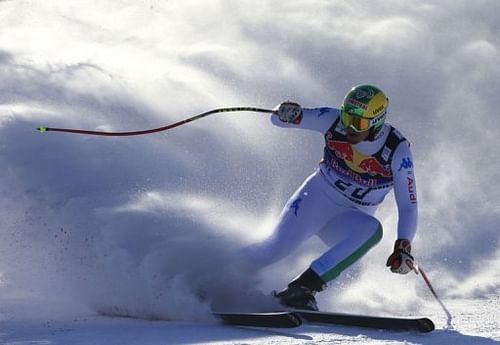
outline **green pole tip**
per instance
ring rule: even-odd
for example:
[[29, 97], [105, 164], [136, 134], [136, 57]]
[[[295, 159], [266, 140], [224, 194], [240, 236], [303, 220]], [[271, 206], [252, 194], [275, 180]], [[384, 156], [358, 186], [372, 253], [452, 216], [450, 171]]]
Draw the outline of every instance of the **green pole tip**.
[[42, 133], [46, 132], [47, 131], [47, 127], [38, 127], [37, 129]]

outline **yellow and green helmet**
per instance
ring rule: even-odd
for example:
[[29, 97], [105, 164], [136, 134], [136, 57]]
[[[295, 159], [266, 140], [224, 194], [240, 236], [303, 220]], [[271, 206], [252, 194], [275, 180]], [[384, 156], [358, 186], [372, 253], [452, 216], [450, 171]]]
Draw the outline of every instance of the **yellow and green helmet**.
[[377, 87], [372, 85], [358, 85], [351, 89], [344, 98], [343, 102], [340, 109], [341, 113], [341, 121], [345, 128], [350, 128], [357, 132], [362, 132], [371, 129], [375, 132], [379, 131], [382, 127], [384, 123], [388, 106], [388, 99], [384, 93]]

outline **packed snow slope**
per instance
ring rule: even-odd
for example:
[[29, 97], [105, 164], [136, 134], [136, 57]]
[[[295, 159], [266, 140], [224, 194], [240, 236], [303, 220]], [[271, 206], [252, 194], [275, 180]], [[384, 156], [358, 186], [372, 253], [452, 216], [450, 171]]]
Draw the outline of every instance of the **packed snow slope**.
[[[0, 2], [0, 314], [2, 344], [80, 344], [269, 343], [444, 344], [493, 344], [499, 342], [500, 249], [498, 244], [500, 163], [496, 149], [500, 144], [500, 128], [497, 124], [500, 83], [500, 2], [495, 0], [391, 1], [199, 1], [118, 0], [110, 1], [18, 0]], [[269, 235], [279, 212], [289, 196], [315, 168], [322, 154], [322, 137], [315, 134], [272, 127], [267, 114], [245, 113], [217, 114], [166, 132], [144, 136], [115, 138], [36, 132], [38, 125], [114, 131], [140, 130], [166, 125], [214, 108], [230, 106], [253, 106], [270, 108], [287, 99], [308, 106], [338, 106], [349, 88], [360, 83], [378, 84], [390, 96], [389, 122], [400, 129], [411, 142], [415, 159], [420, 217], [413, 253], [455, 316], [453, 330], [443, 330], [447, 320], [418, 275], [396, 276], [383, 267], [396, 237], [397, 214], [392, 195], [377, 214], [384, 226], [384, 240], [318, 297], [323, 310], [389, 315], [431, 315], [440, 330], [427, 336], [311, 326], [287, 332], [233, 329], [216, 324], [209, 315], [209, 302], [214, 293], [235, 297], [250, 286], [263, 293], [282, 288], [326, 248], [314, 238], [288, 258], [253, 276], [238, 258], [238, 248]], [[101, 310], [116, 310], [137, 318], [171, 320], [159, 322], [98, 318]]]

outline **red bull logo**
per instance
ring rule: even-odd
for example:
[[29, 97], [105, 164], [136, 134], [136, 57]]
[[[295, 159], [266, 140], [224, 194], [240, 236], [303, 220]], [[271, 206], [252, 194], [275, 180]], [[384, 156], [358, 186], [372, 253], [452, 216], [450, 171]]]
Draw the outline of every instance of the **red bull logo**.
[[328, 140], [328, 145], [329, 149], [333, 151], [335, 155], [345, 161], [353, 162], [354, 160], [354, 151], [352, 145], [346, 142], [339, 141], [333, 140]]
[[378, 160], [372, 157], [371, 157], [363, 159], [358, 166], [362, 169], [366, 171], [369, 175], [374, 176], [378, 175], [386, 177], [388, 177], [392, 176], [391, 172], [382, 165], [380, 163]]
[[372, 176], [392, 177], [391, 171], [380, 163], [375, 157], [365, 156], [357, 151], [352, 145], [344, 141], [332, 140], [330, 136], [327, 135], [327, 145], [337, 158], [341, 160], [353, 171], [361, 174], [366, 173]]

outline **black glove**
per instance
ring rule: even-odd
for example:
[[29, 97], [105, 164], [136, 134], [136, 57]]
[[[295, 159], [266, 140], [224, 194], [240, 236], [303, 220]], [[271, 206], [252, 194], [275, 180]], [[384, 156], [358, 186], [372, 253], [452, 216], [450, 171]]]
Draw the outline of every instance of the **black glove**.
[[292, 102], [287, 101], [280, 104], [275, 111], [281, 121], [289, 123], [298, 124], [302, 121], [302, 114], [303, 113], [302, 108], [299, 104]]
[[406, 274], [414, 269], [414, 257], [410, 254], [411, 250], [411, 244], [409, 240], [403, 239], [398, 239], [395, 243], [394, 248], [394, 252], [390, 256], [387, 261], [386, 266], [390, 267], [390, 268], [393, 273]]

